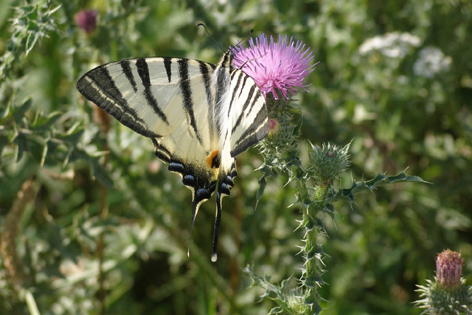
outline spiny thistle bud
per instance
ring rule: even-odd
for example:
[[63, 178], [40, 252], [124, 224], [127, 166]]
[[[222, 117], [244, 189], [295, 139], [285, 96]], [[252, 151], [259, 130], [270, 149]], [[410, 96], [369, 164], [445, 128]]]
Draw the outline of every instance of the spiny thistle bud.
[[466, 286], [463, 278], [461, 278], [463, 260], [460, 253], [454, 252], [450, 250], [445, 250], [437, 256], [436, 263], [437, 267], [435, 281], [427, 280], [427, 286], [422, 286], [418, 285], [418, 291], [422, 299], [415, 302], [417, 307], [426, 309], [422, 314], [471, 314], [472, 310], [472, 286]]
[[318, 183], [322, 185], [327, 185], [337, 178], [343, 172], [350, 166], [349, 156], [348, 151], [349, 151], [350, 143], [341, 148], [337, 146], [327, 143], [329, 144], [324, 144], [320, 147], [316, 145], [312, 145], [312, 150], [309, 155], [312, 166], [312, 170], [311, 170], [313, 179]]
[[289, 309], [293, 311], [295, 315], [296, 314], [307, 314], [310, 310], [311, 309], [310, 305], [306, 304], [305, 302], [307, 297], [306, 297], [304, 292], [299, 288], [293, 288], [295, 289], [290, 289], [287, 293], [286, 297], [286, 301]]
[[259, 146], [264, 157], [266, 165], [270, 165], [272, 168], [283, 169], [290, 168], [290, 166], [298, 163], [297, 155], [299, 144], [298, 135], [299, 137], [299, 126], [292, 124], [292, 116], [287, 106], [284, 102], [279, 101], [273, 103], [271, 114], [272, 117], [269, 120], [269, 133], [266, 140], [262, 141]]

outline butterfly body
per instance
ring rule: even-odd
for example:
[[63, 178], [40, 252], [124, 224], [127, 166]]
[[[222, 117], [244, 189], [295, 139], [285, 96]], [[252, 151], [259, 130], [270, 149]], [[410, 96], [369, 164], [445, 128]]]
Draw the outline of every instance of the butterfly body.
[[234, 184], [232, 179], [236, 176], [235, 163], [236, 156], [264, 138], [268, 131], [267, 111], [264, 97], [252, 78], [240, 70], [231, 67], [232, 53], [227, 51], [222, 57], [219, 63], [215, 65], [196, 60], [164, 57], [129, 59], [103, 65], [91, 70], [78, 80], [77, 89], [88, 99], [113, 116], [124, 125], [144, 136], [150, 138], [154, 146], [156, 156], [169, 165], [168, 170], [180, 174], [183, 183], [192, 190], [192, 230], [199, 206], [217, 191], [217, 205], [214, 231], [212, 260], [216, 261], [216, 250], [222, 207], [221, 198], [229, 193]]

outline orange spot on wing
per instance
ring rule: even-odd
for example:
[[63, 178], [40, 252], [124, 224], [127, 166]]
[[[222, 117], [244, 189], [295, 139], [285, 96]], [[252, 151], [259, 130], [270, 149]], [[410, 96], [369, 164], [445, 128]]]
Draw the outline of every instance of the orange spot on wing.
[[206, 161], [209, 167], [212, 168], [214, 163], [213, 162], [215, 157], [218, 155], [219, 151], [217, 150], [216, 150], [212, 152], [208, 157]]

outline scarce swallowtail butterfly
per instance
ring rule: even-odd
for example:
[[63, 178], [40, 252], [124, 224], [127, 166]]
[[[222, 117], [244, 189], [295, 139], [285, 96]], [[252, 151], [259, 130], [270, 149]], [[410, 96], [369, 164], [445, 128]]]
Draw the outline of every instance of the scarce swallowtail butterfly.
[[222, 57], [217, 65], [190, 59], [164, 57], [129, 59], [102, 65], [90, 71], [81, 77], [77, 83], [77, 89], [88, 99], [113, 116], [124, 125], [136, 132], [151, 139], [155, 150], [155, 155], [168, 165], [169, 170], [180, 174], [183, 184], [191, 190], [193, 195], [191, 235], [199, 206], [216, 192], [216, 210], [211, 261], [216, 261], [218, 236], [222, 209], [222, 197], [230, 194], [236, 172], [235, 165], [235, 157], [264, 138], [268, 132], [268, 115], [265, 98], [253, 79], [240, 70], [232, 66], [233, 54], [229, 50]]

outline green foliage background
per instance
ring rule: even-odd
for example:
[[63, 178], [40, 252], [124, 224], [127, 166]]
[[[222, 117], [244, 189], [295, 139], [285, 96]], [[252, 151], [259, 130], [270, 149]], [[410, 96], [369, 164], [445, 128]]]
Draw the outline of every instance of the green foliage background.
[[[325, 217], [326, 236], [320, 238], [325, 254], [325, 285], [320, 290], [325, 314], [420, 314], [411, 304], [418, 297], [414, 287], [434, 275], [436, 253], [448, 248], [461, 252], [466, 261], [463, 272], [467, 275], [472, 269], [471, 223], [472, 185], [472, 57], [472, 3], [468, 1], [411, 0], [245, 1], [180, 0], [176, 1], [55, 1], [34, 3], [12, 0], [0, 1], [0, 48], [2, 76], [0, 83], [0, 220], [2, 236], [0, 283], [0, 313], [22, 314], [38, 310], [43, 314], [96, 314], [105, 311], [111, 314], [265, 314], [275, 305], [269, 300], [261, 300], [262, 288], [252, 287], [242, 268], [250, 264], [258, 274], [270, 276], [272, 283], [300, 275], [303, 260], [298, 254], [303, 232], [296, 229], [301, 209], [288, 206], [295, 201], [293, 192], [283, 176], [272, 178], [256, 208], [258, 171], [254, 171], [263, 161], [255, 148], [238, 158], [238, 177], [231, 197], [225, 199], [217, 264], [210, 262], [211, 238], [215, 206], [211, 200], [203, 205], [197, 218], [190, 258], [186, 256], [191, 218], [190, 194], [178, 178], [154, 157], [151, 142], [113, 121], [108, 133], [93, 120], [94, 108], [75, 91], [75, 81], [92, 66], [129, 57], [170, 56], [193, 58], [216, 63], [222, 52], [197, 24], [204, 21], [216, 41], [224, 47], [236, 43], [251, 29], [271, 35], [286, 34], [307, 43], [320, 63], [309, 77], [309, 92], [296, 95], [303, 119], [300, 150], [307, 151], [307, 139], [316, 144], [327, 142], [343, 145], [351, 141], [352, 167], [337, 184], [349, 188], [352, 179], [369, 179], [380, 173], [395, 175], [408, 168], [408, 173], [420, 176], [431, 184], [396, 184], [357, 197], [355, 204], [335, 204], [336, 218]], [[390, 58], [378, 51], [363, 56], [359, 48], [369, 38], [394, 32], [408, 33], [419, 38], [419, 45], [410, 48], [402, 58]], [[435, 46], [452, 59], [449, 69], [427, 78], [414, 73], [414, 65], [424, 47]], [[88, 37], [74, 22], [74, 15], [84, 8], [98, 10], [98, 29]], [[98, 274], [99, 253], [103, 253], [103, 275]]]

